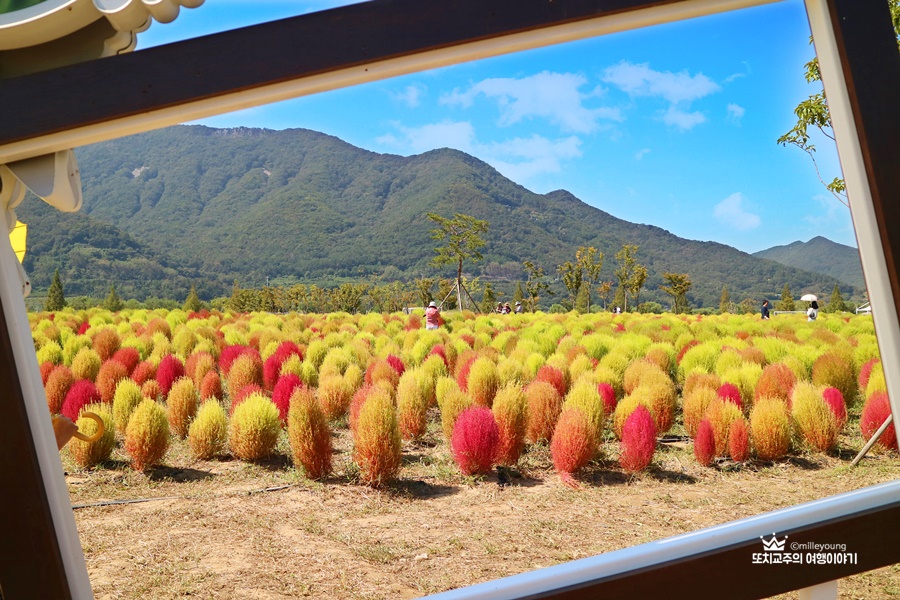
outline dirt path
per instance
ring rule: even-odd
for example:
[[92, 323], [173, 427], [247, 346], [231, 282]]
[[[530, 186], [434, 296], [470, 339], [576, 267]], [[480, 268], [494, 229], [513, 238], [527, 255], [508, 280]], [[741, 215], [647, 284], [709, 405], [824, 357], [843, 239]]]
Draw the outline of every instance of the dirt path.
[[[519, 474], [508, 487], [499, 487], [496, 476], [479, 480], [460, 476], [441, 445], [427, 444], [406, 448], [406, 462], [399, 482], [381, 491], [354, 484], [354, 471], [344, 451], [337, 455], [336, 476], [321, 484], [302, 479], [283, 456], [257, 465], [228, 461], [195, 462], [179, 447], [169, 451], [169, 465], [144, 476], [117, 461], [94, 471], [76, 472], [67, 463], [73, 505], [116, 499], [169, 498], [147, 502], [78, 508], [75, 515], [97, 599], [152, 598], [412, 598], [659, 539], [900, 477], [900, 460], [876, 454], [856, 469], [847, 468], [847, 457], [810, 455], [771, 465], [713, 469], [699, 467], [686, 447], [661, 447], [652, 470], [630, 479], [613, 463], [596, 462], [582, 477], [578, 491], [564, 486], [550, 468], [546, 450], [539, 448], [523, 458]], [[870, 600], [900, 597], [900, 565], [841, 581], [841, 597]]]

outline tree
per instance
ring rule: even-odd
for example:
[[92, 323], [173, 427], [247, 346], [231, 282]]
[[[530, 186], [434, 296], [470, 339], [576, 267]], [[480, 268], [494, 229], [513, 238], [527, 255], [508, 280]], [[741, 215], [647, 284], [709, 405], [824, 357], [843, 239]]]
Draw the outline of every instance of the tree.
[[443, 307], [448, 310], [456, 309], [459, 305], [457, 303], [457, 298], [451, 295], [454, 287], [453, 281], [448, 279], [440, 279], [438, 283], [438, 294], [443, 300]]
[[64, 294], [63, 285], [62, 285], [58, 269], [56, 269], [48, 291], [48, 295], [45, 304], [45, 311], [57, 311], [61, 310], [67, 305]]
[[723, 285], [722, 292], [719, 309], [720, 313], [723, 314], [730, 312], [731, 308], [731, 303], [729, 291], [725, 285]]
[[[816, 147], [810, 140], [810, 128], [816, 130], [830, 140], [834, 141], [832, 122], [824, 90], [809, 96], [794, 109], [797, 121], [793, 128], [778, 138], [777, 143], [784, 146], [793, 145], [806, 152], [810, 156], [820, 182], [827, 188], [838, 201], [849, 207], [844, 180], [836, 176], [829, 184], [825, 182], [815, 158]], [[893, 25], [899, 49], [900, 47], [900, 0], [888, 0]], [[808, 84], [821, 81], [818, 59], [815, 57], [805, 65], [805, 78]]]
[[587, 312], [589, 312], [592, 304], [591, 300], [592, 288], [599, 279], [603, 264], [604, 255], [593, 246], [585, 247], [578, 247], [576, 254], [576, 262], [582, 268], [584, 273], [583, 278], [588, 282], [587, 291]]
[[621, 307], [625, 310], [627, 310], [627, 300], [625, 288], [621, 283], [616, 287], [616, 291], [614, 295], [612, 304], [616, 307]]
[[688, 274], [680, 274], [667, 272], [663, 274], [663, 278], [668, 284], [668, 286], [660, 286], [661, 290], [673, 297], [674, 306], [672, 311], [677, 314], [687, 311], [687, 300], [686, 295], [693, 284]]
[[103, 303], [103, 308], [111, 312], [116, 312], [122, 309], [123, 302], [116, 292], [114, 285], [111, 285], [109, 293]]
[[422, 306], [426, 306], [433, 300], [432, 293], [432, 289], [436, 280], [432, 278], [419, 278], [414, 281], [417, 293]]
[[[635, 306], [641, 290], [647, 278], [647, 272], [646, 268], [636, 262], [635, 255], [640, 246], [625, 244], [620, 251], [616, 253], [615, 257], [619, 265], [615, 272], [616, 277], [619, 279], [620, 287], [625, 289], [635, 300]], [[624, 311], [627, 312], [627, 297], [625, 297], [625, 302]]]
[[582, 267], [578, 264], [567, 260], [564, 264], [557, 266], [557, 271], [562, 278], [563, 283], [569, 294], [569, 304], [568, 308], [574, 308], [575, 300], [582, 286], [583, 278], [583, 274]]
[[481, 304], [481, 312], [490, 313], [495, 309], [496, 297], [491, 283], [487, 282], [484, 286], [484, 289]]
[[781, 296], [781, 300], [777, 304], [777, 309], [781, 311], [795, 311], [795, 304], [790, 291], [787, 282], [784, 286]]
[[432, 259], [432, 264], [437, 267], [456, 264], [457, 268], [456, 286], [458, 305], [462, 308], [462, 270], [463, 262], [468, 259], [474, 262], [480, 261], [483, 257], [480, 250], [486, 244], [482, 236], [488, 231], [489, 223], [461, 213], [456, 213], [452, 219], [446, 218], [434, 213], [428, 213], [428, 218], [438, 224], [438, 228], [431, 231], [431, 238], [439, 242], [444, 242], [443, 246], [435, 248], [437, 256]]
[[514, 302], [522, 302], [524, 298], [524, 293], [521, 281], [517, 281], [516, 287], [514, 292], [513, 299]]
[[525, 260], [523, 264], [527, 277], [525, 288], [529, 296], [526, 302], [530, 311], [535, 312], [538, 306], [538, 302], [542, 294], [546, 292], [549, 295], [554, 295], [545, 279], [545, 274], [543, 268], [535, 265], [532, 261]]
[[847, 308], [841, 294], [838, 284], [835, 284], [827, 309], [830, 313], [847, 311]]
[[590, 286], [586, 285], [582, 285], [575, 299], [573, 309], [581, 313], [586, 313], [590, 311], [590, 304], [589, 300], [590, 294], [589, 290]]
[[192, 284], [188, 295], [185, 301], [183, 306], [183, 310], [187, 312], [196, 312], [202, 309], [202, 304], [196, 291], [195, 285]]

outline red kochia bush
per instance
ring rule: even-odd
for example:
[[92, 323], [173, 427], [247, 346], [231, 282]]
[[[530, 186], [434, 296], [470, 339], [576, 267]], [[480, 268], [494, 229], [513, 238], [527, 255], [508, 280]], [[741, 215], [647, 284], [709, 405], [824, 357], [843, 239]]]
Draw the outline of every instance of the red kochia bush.
[[638, 405], [626, 420], [623, 427], [619, 462], [626, 471], [635, 472], [643, 470], [650, 464], [655, 450], [656, 440], [656, 429], [653, 418], [648, 409], [642, 405]]
[[119, 381], [128, 377], [126, 367], [117, 361], [113, 360], [108, 360], [102, 364], [98, 373], [96, 380], [96, 386], [104, 403], [112, 403], [116, 388]]
[[119, 362], [125, 367], [130, 377], [135, 368], [141, 361], [140, 354], [136, 348], [130, 347], [122, 347], [113, 354], [112, 359]]
[[568, 382], [567, 384], [565, 373], [559, 369], [550, 365], [545, 364], [539, 368], [535, 376], [534, 381], [543, 381], [552, 384], [562, 398], [567, 393]]
[[405, 371], [405, 366], [402, 360], [398, 357], [394, 355], [390, 354], [386, 358], [387, 363], [396, 371], [398, 376], [402, 376]]
[[157, 369], [155, 365], [148, 361], [143, 361], [138, 363], [132, 371], [131, 376], [132, 380], [139, 385], [143, 385], [148, 380], [155, 380]]
[[[891, 413], [891, 409], [888, 394], [880, 391], [872, 394], [865, 402], [860, 420], [860, 428], [865, 439], [870, 439]], [[895, 427], [889, 426], [876, 443], [884, 448], [898, 450], [898, 445]]]
[[471, 356], [459, 367], [456, 376], [457, 383], [461, 391], [466, 392], [468, 391], [468, 380], [470, 371], [472, 366], [477, 359], [477, 356]]
[[728, 441], [729, 456], [736, 462], [744, 462], [749, 459], [750, 449], [750, 433], [749, 426], [746, 420], [742, 418], [731, 423]]
[[95, 385], [90, 380], [76, 380], [71, 386], [65, 398], [60, 413], [73, 421], [77, 421], [79, 414], [84, 407], [89, 404], [101, 402], [101, 396]]
[[224, 397], [220, 378], [218, 374], [215, 370], [209, 370], [204, 376], [201, 382], [199, 389], [201, 400], [205, 400], [211, 398], [215, 398], [220, 400]]
[[303, 350], [294, 341], [287, 340], [280, 343], [274, 354], [280, 357], [283, 361], [293, 355], [297, 355], [302, 362], [303, 358]]
[[68, 392], [74, 381], [74, 376], [69, 368], [63, 365], [59, 365], [53, 370], [48, 377], [45, 386], [45, 390], [49, 411], [54, 414], [60, 412], [62, 406], [66, 398]]
[[274, 385], [272, 396], [272, 400], [278, 409], [282, 423], [286, 423], [287, 421], [291, 398], [293, 393], [296, 388], [303, 386], [301, 379], [295, 374], [289, 373], [280, 377]]
[[845, 401], [841, 392], [837, 388], [831, 387], [826, 387], [822, 392], [823, 399], [832, 411], [837, 421], [839, 431], [843, 428], [848, 418], [848, 412]]
[[563, 410], [556, 425], [550, 445], [551, 456], [554, 466], [565, 484], [576, 487], [572, 475], [584, 467], [592, 457], [597, 448], [598, 441], [596, 428], [582, 409], [574, 407], [568, 407]]
[[163, 395], [167, 396], [174, 381], [183, 376], [184, 376], [184, 364], [174, 355], [170, 354], [163, 357], [157, 368], [156, 375], [156, 380]]
[[878, 358], [872, 358], [861, 367], [858, 378], [858, 383], [860, 394], [865, 393], [872, 372], [874, 368], [880, 361]]
[[464, 475], [485, 474], [490, 472], [497, 454], [499, 446], [499, 431], [491, 410], [482, 406], [473, 406], [463, 411], [456, 420], [451, 441], [451, 447], [454, 458]]
[[716, 454], [716, 450], [715, 435], [711, 424], [708, 419], [703, 419], [698, 426], [694, 442], [694, 453], [698, 463], [704, 466], [710, 466]]
[[53, 362], [44, 362], [39, 366], [42, 384], [46, 386], [47, 381], [51, 372], [53, 371], [56, 366]]
[[267, 358], [263, 364], [263, 386], [266, 390], [272, 392], [279, 379], [282, 363], [287, 359], [276, 354], [273, 354]]
[[610, 383], [602, 382], [597, 385], [598, 392], [604, 404], [604, 414], [611, 415], [614, 413], [617, 402], [614, 389]]
[[724, 400], [735, 404], [738, 408], [742, 408], [742, 400], [740, 391], [736, 385], [732, 383], [724, 383], [718, 388], [717, 393], [718, 397]]

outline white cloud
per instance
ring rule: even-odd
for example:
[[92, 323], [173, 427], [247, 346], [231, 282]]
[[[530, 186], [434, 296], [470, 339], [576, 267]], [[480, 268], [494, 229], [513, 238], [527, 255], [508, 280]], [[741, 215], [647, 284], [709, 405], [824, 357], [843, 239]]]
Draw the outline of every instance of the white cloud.
[[526, 138], [515, 138], [499, 142], [482, 143], [477, 140], [473, 126], [467, 121], [456, 122], [445, 121], [418, 127], [407, 127], [395, 122], [397, 132], [384, 135], [376, 140], [383, 146], [403, 152], [419, 153], [439, 148], [449, 147], [474, 155], [490, 164], [508, 178], [520, 183], [542, 174], [561, 172], [564, 162], [582, 156], [580, 138], [573, 136], [552, 140], [536, 134]]
[[662, 121], [668, 125], [676, 127], [684, 131], [688, 130], [699, 124], [706, 122], [706, 118], [702, 112], [697, 111], [691, 112], [687, 112], [679, 109], [674, 106], [670, 106], [668, 110], [663, 114]]
[[744, 108], [739, 105], [730, 102], [727, 106], [727, 113], [729, 121], [739, 124], [746, 112]]
[[413, 84], [406, 87], [403, 91], [396, 93], [392, 93], [391, 96], [394, 100], [403, 104], [410, 108], [415, 108], [420, 105], [421, 99], [427, 90], [422, 84]]
[[651, 152], [652, 151], [648, 148], [643, 148], [635, 154], [635, 160], [642, 160], [645, 155]]
[[738, 192], [731, 195], [715, 205], [713, 215], [718, 222], [724, 225], [740, 231], [744, 231], [757, 228], [761, 224], [761, 220], [759, 216], [744, 209], [743, 205], [746, 199], [742, 193]]
[[604, 72], [603, 81], [609, 83], [634, 96], [653, 96], [660, 97], [673, 104], [682, 103], [689, 103], [721, 90], [720, 86], [701, 73], [690, 75], [686, 70], [676, 73], [651, 70], [648, 64], [635, 64], [624, 61], [616, 65], [609, 67]]
[[439, 148], [450, 147], [469, 153], [473, 152], [475, 145], [475, 134], [473, 126], [467, 121], [458, 122], [448, 121], [438, 123], [428, 124], [420, 127], [410, 128], [394, 123], [400, 134], [400, 138], [391, 133], [379, 137], [376, 141], [380, 144], [416, 154]]
[[563, 131], [577, 133], [588, 133], [597, 129], [599, 120], [620, 121], [625, 119], [617, 108], [608, 107], [588, 108], [585, 104], [586, 99], [599, 96], [603, 91], [595, 88], [586, 93], [579, 91], [588, 81], [582, 76], [576, 74], [544, 72], [520, 79], [510, 78], [496, 78], [486, 79], [471, 86], [468, 90], [462, 91], [457, 90], [440, 98], [442, 104], [470, 107], [478, 95], [483, 95], [496, 101], [501, 113], [499, 121], [500, 125], [512, 125], [529, 118], [545, 118]]
[[538, 135], [533, 135], [528, 139], [517, 138], [487, 145], [480, 157], [493, 166], [505, 176], [514, 181], [521, 183], [541, 174], [561, 172], [563, 160], [581, 157], [580, 141], [576, 136], [555, 140], [550, 140]]

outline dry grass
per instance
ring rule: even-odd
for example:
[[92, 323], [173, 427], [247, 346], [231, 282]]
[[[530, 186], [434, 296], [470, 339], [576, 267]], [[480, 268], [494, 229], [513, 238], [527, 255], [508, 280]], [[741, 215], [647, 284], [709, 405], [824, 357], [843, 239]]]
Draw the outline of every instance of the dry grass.
[[[552, 469], [547, 446], [530, 447], [508, 487], [499, 487], [496, 475], [484, 478], [463, 477], [453, 463], [435, 420], [419, 443], [404, 445], [404, 464], [398, 482], [378, 491], [359, 485], [346, 429], [335, 434], [334, 475], [324, 482], [310, 482], [291, 466], [284, 434], [275, 457], [254, 464], [229, 459], [193, 461], [184, 441], [174, 440], [164, 466], [143, 474], [130, 470], [121, 454], [95, 470], [79, 471], [64, 452], [63, 458], [73, 505], [125, 499], [166, 498], [147, 502], [78, 508], [75, 514], [94, 590], [97, 599], [238, 598], [412, 598], [658, 539], [900, 477], [900, 462], [895, 455], [874, 454], [853, 470], [846, 466], [854, 452], [847, 449], [839, 455], [805, 454], [772, 464], [698, 466], [688, 443], [661, 444], [650, 470], [630, 478], [615, 462], [618, 445], [607, 440], [602, 458], [591, 463], [580, 478], [579, 491], [562, 485]], [[900, 567], [896, 566], [842, 580], [841, 597], [871, 600], [900, 597]], [[859, 434], [841, 439], [842, 448], [859, 448]]]

